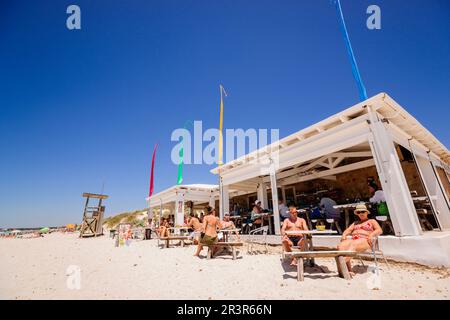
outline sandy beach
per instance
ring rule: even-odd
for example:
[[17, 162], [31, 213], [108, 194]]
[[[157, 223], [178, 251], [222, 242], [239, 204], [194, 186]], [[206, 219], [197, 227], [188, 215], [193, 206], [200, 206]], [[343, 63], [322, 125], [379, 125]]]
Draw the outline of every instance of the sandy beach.
[[[158, 249], [156, 240], [135, 241], [128, 247], [114, 247], [114, 241], [106, 236], [86, 239], [79, 239], [76, 234], [53, 233], [37, 239], [0, 239], [1, 270], [0, 275], [0, 299], [7, 299], [449, 299], [450, 273], [448, 269], [435, 269], [406, 263], [391, 263], [390, 270], [382, 263], [380, 291], [369, 289], [367, 283], [372, 274], [362, 267], [355, 268], [356, 276], [350, 281], [338, 278], [334, 261], [330, 259], [320, 259], [315, 262], [328, 269], [327, 274], [315, 269], [306, 268], [305, 282], [296, 282], [296, 269], [280, 262], [279, 247], [271, 248], [271, 254], [246, 255], [244, 247], [238, 260], [233, 261], [230, 256], [220, 256], [211, 260], [192, 257], [194, 246]], [[68, 276], [67, 272], [70, 265], [79, 267], [81, 271], [81, 289], [69, 289], [67, 285]]]

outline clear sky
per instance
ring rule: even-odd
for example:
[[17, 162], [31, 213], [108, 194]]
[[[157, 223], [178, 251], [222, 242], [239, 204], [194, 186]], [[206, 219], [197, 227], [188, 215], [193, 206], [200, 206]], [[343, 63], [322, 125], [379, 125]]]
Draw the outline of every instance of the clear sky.
[[[2, 0], [0, 7], [0, 227], [18, 227], [56, 225], [81, 222], [84, 192], [100, 192], [104, 181], [104, 192], [110, 196], [106, 203], [107, 215], [128, 210], [144, 208], [153, 146], [159, 141], [155, 170], [155, 192], [176, 184], [177, 166], [170, 161], [170, 152], [175, 143], [170, 141], [172, 130], [183, 126], [186, 120], [202, 120], [205, 128], [218, 127], [219, 83], [223, 83], [229, 95], [225, 104], [225, 128], [279, 128], [281, 138], [359, 102], [358, 91], [352, 75], [336, 13], [329, 0], [238, 0], [84, 1], [40, 1]], [[450, 2], [446, 0], [371, 1], [341, 0], [348, 30], [369, 97], [383, 91], [388, 93], [442, 141], [449, 146], [450, 38]], [[184, 183], [216, 183], [217, 177], [209, 173], [210, 165], [193, 165], [184, 167]], [[81, 30], [66, 29], [66, 7], [75, 3], [81, 7]], [[372, 3], [381, 7], [382, 30], [368, 30], [366, 9]]]

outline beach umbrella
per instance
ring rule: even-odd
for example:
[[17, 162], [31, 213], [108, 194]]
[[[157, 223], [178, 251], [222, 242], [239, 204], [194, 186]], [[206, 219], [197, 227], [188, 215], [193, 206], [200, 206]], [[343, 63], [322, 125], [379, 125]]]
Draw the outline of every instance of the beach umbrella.
[[47, 227], [45, 227], [41, 229], [38, 231], [41, 233], [47, 233], [51, 230]]

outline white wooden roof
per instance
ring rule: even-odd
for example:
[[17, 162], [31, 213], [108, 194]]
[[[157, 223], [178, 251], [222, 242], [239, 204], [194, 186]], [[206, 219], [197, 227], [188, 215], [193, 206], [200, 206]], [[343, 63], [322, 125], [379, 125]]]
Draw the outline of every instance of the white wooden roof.
[[183, 195], [185, 200], [185, 201], [204, 202], [208, 202], [211, 196], [213, 196], [219, 189], [218, 185], [204, 184], [189, 184], [187, 185], [176, 185], [171, 187], [151, 196], [146, 198], [149, 205], [149, 207], [153, 207], [172, 202], [176, 201], [178, 195]]
[[[380, 93], [372, 97], [328, 118], [277, 141], [267, 146], [254, 151], [234, 160], [224, 164], [220, 168], [221, 174], [223, 174], [245, 165], [255, 159], [266, 156], [271, 152], [269, 150], [282, 152], [285, 150], [291, 149], [296, 145], [305, 145], [310, 141], [314, 141], [318, 136], [323, 135], [328, 131], [335, 132], [339, 126], [345, 127], [345, 123], [359, 118], [364, 119], [367, 115], [367, 106], [370, 105], [380, 116], [388, 121], [389, 125], [406, 136], [408, 140], [415, 140], [415, 143], [422, 146], [446, 165], [450, 167], [450, 153], [446, 146], [441, 143], [435, 136], [424, 127], [411, 115], [386, 93]], [[217, 166], [210, 172], [217, 174], [219, 169]]]

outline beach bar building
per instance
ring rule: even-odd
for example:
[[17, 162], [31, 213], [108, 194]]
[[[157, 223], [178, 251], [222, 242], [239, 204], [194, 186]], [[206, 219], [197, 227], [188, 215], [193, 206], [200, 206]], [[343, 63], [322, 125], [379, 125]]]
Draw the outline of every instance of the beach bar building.
[[[343, 200], [362, 197], [367, 190], [367, 178], [374, 177], [384, 191], [394, 233], [380, 238], [385, 255], [398, 259], [436, 265], [450, 266], [450, 152], [441, 142], [386, 93], [380, 93], [320, 122], [227, 163], [210, 171], [215, 174], [219, 174], [222, 187], [219, 197], [221, 217], [228, 210], [234, 196], [229, 190], [245, 192], [251, 189], [262, 202], [262, 206], [272, 208], [276, 236], [280, 233], [280, 219], [278, 209], [278, 199], [300, 201], [306, 189], [340, 188]], [[339, 241], [340, 236], [317, 236], [315, 241], [318, 245], [335, 246]], [[417, 205], [425, 201], [429, 206], [429, 210], [419, 210]]]
[[[157, 214], [161, 217], [165, 211], [174, 217], [174, 221], [175, 225], [182, 225], [185, 217], [189, 215], [191, 212], [198, 213], [204, 211], [206, 206], [210, 206], [219, 211], [219, 185], [203, 184], [190, 184], [186, 185], [175, 185], [158, 193], [146, 198], [150, 215]], [[228, 189], [227, 195], [234, 197], [251, 193], [253, 189], [236, 190]]]
[[190, 214], [185, 210], [202, 210], [206, 205], [215, 206], [216, 199], [218, 200], [218, 185], [200, 184], [190, 184], [188, 185], [175, 185], [158, 193], [146, 198], [149, 209], [149, 213], [156, 213], [162, 216], [163, 211], [167, 211], [174, 216], [174, 221], [175, 225], [183, 225], [185, 214]]

